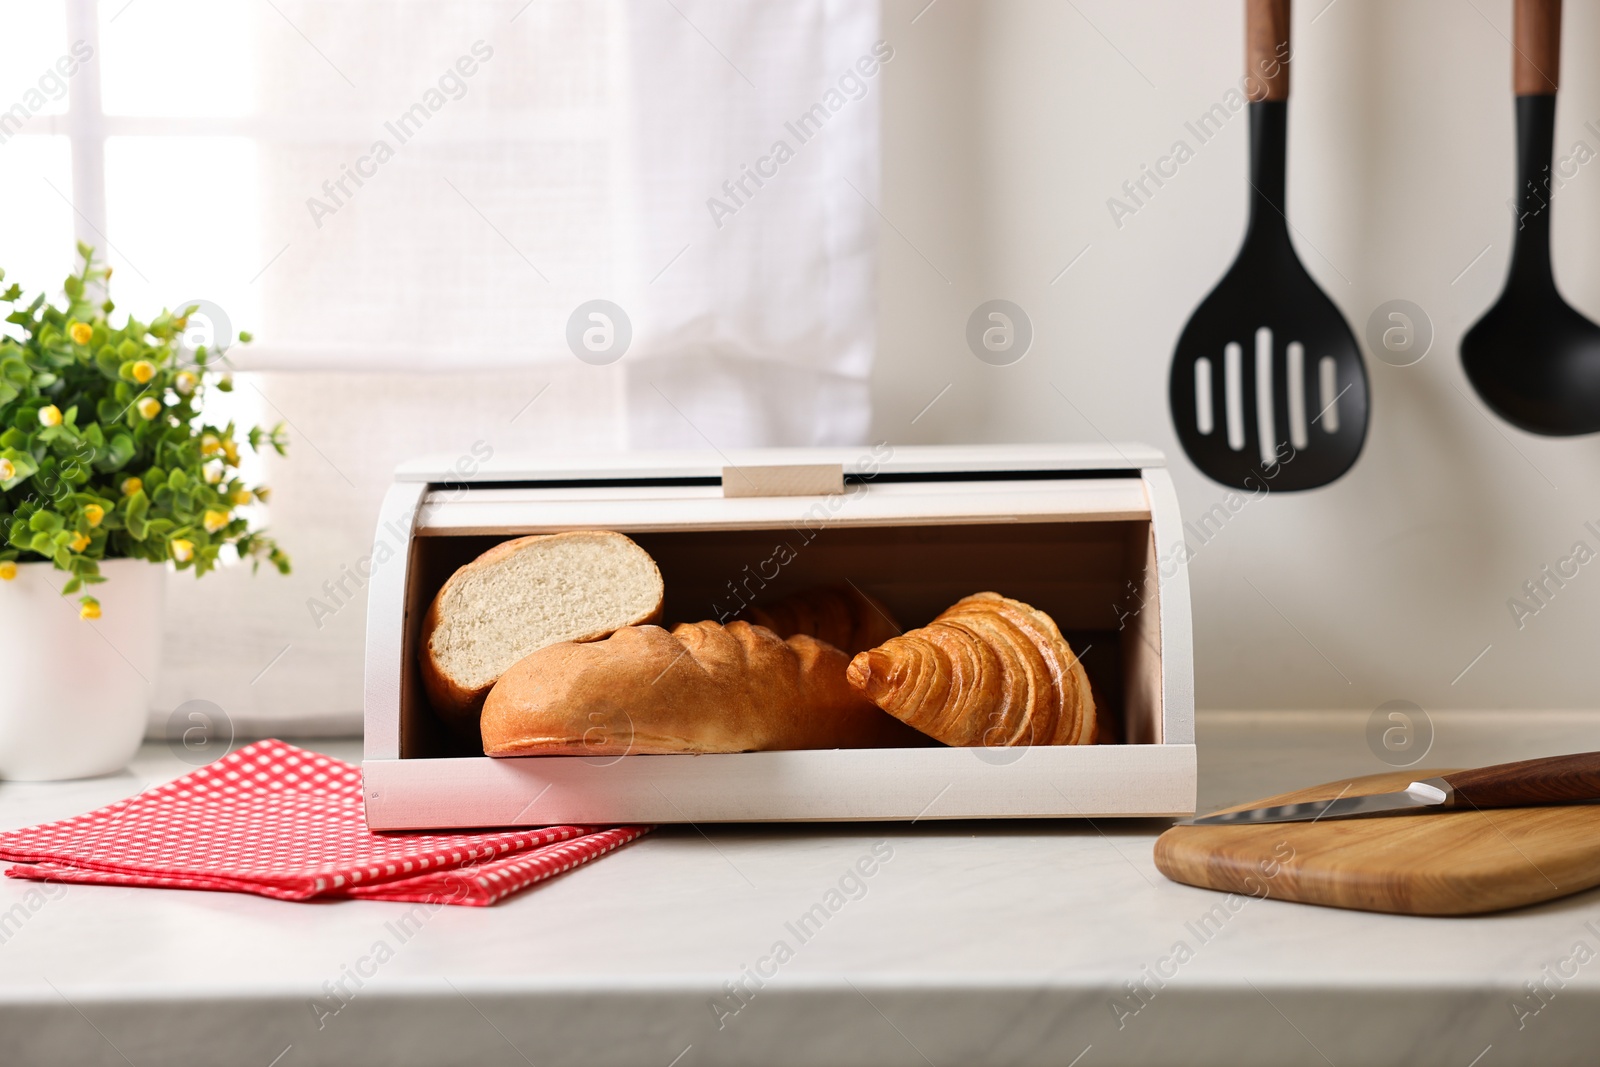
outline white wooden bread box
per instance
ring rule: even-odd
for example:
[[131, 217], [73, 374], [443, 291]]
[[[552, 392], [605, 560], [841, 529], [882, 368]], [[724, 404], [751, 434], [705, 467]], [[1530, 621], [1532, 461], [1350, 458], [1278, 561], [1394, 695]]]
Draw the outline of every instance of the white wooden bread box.
[[[526, 825], [757, 821], [1159, 816], [1192, 813], [1196, 790], [1190, 609], [1186, 567], [1156, 550], [1182, 542], [1177, 500], [1160, 453], [1141, 446], [879, 446], [849, 448], [640, 453], [594, 457], [497, 455], [403, 465], [379, 516], [366, 645], [364, 774], [368, 823], [379, 830]], [[906, 628], [922, 625], [964, 595], [991, 589], [1051, 613], [1088, 670], [1102, 714], [1108, 709], [1117, 741], [1087, 746], [818, 750], [699, 755], [553, 756], [494, 759], [464, 749], [439, 727], [417, 674], [418, 628], [433, 595], [456, 568], [507, 537], [573, 529], [608, 529], [627, 533], [656, 558], [665, 579], [667, 623], [717, 617], [743, 598], [774, 598], [806, 587], [851, 581], [886, 604]]]

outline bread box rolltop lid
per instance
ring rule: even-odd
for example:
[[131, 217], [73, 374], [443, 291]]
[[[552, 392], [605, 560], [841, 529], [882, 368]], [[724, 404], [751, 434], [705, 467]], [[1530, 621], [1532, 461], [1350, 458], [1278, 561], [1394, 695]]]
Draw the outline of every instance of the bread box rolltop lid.
[[763, 468], [838, 465], [846, 479], [955, 476], [1064, 475], [1137, 476], [1144, 469], [1165, 467], [1164, 456], [1156, 449], [1135, 443], [1097, 444], [945, 445], [867, 445], [793, 448], [668, 450], [603, 453], [503, 453], [477, 449], [457, 455], [431, 455], [403, 463], [395, 469], [395, 482], [470, 485], [503, 483], [633, 482], [690, 479], [720, 482], [725, 468]]
[[[1159, 567], [1155, 547], [1181, 538], [1177, 498], [1161, 452], [1140, 444], [900, 445], [599, 453], [529, 453], [495, 450], [481, 443], [470, 450], [401, 464], [379, 520], [377, 536], [408, 543], [375, 576], [369, 591], [365, 742], [369, 823], [384, 830], [517, 823], [543, 819], [634, 821], [913, 818], [946, 785], [951, 789], [932, 817], [1039, 817], [1159, 814], [1194, 810], [1192, 651], [1186, 569]], [[707, 563], [765, 530], [791, 527], [844, 540], [809, 550], [783, 573], [795, 585], [827, 579], [831, 562], [856, 552], [881, 555], [904, 528], [917, 550], [894, 561], [910, 571], [940, 553], [963, 552], [960, 567], [980, 567], [970, 545], [1024, 546], [1004, 561], [1022, 590], [1061, 593], [1066, 573], [1085, 559], [1112, 560], [1111, 571], [1091, 575], [1098, 604], [1120, 616], [1089, 627], [1111, 631], [1107, 662], [1120, 680], [1123, 744], [1034, 748], [987, 758], [953, 749], [835, 750], [643, 757], [600, 768], [581, 757], [498, 760], [464, 753], [457, 757], [403, 740], [402, 722], [424, 722], [428, 711], [411, 679], [418, 619], [450, 568], [501, 537], [588, 527], [623, 530], [649, 546], [685, 604], [704, 599]], [[917, 619], [960, 593], [941, 584], [972, 584], [963, 573], [930, 573], [928, 582], [893, 578], [877, 592]], [[1060, 559], [1040, 555], [1059, 540]]]

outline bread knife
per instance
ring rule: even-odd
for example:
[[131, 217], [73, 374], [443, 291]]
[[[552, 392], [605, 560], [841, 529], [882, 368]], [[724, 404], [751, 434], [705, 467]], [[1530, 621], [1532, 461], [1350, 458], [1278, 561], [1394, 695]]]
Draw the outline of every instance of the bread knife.
[[1600, 800], [1600, 751], [1526, 760], [1455, 772], [1413, 782], [1402, 791], [1379, 794], [1348, 796], [1223, 812], [1180, 821], [1177, 825], [1212, 825], [1304, 822], [1372, 815], [1424, 814], [1449, 810], [1538, 806]]

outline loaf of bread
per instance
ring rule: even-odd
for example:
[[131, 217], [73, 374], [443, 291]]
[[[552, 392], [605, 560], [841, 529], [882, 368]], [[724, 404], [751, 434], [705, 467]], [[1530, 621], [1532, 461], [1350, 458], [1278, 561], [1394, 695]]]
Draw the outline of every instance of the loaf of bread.
[[926, 745], [926, 739], [874, 705], [846, 682], [847, 656], [833, 646], [802, 635], [784, 640], [765, 628], [737, 620], [724, 626], [713, 621], [678, 625], [670, 632], [658, 626], [632, 626], [592, 643], [560, 643], [532, 653], [507, 670], [489, 694], [480, 721], [486, 755], [720, 753], [760, 750]]
[[829, 643], [851, 655], [877, 646], [900, 634], [903, 630], [883, 605], [851, 584], [840, 586], [816, 587], [783, 598], [765, 606], [753, 606], [740, 613], [740, 618], [769, 629], [784, 638], [804, 634]]
[[471, 731], [485, 697], [502, 673], [530, 653], [555, 643], [598, 640], [625, 626], [659, 620], [663, 601], [663, 580], [653, 559], [628, 537], [610, 531], [577, 531], [524, 537], [501, 543], [456, 571], [435, 596], [425, 618], [421, 635], [421, 677], [433, 707], [449, 724]]
[[1095, 743], [1097, 736], [1096, 710], [1088, 679], [1078, 659], [1048, 614], [990, 591], [963, 598], [929, 624], [854, 657], [848, 671], [849, 682], [886, 711], [935, 739], [953, 746], [1052, 745]]

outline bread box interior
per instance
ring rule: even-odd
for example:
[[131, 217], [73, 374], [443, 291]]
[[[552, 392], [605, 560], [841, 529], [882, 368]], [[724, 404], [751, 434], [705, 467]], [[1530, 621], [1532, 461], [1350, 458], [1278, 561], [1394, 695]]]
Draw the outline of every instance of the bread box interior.
[[[1192, 810], [1194, 770], [1187, 591], [1156, 565], [1160, 526], [1178, 526], [1165, 471], [1054, 453], [1030, 470], [1019, 456], [998, 470], [926, 469], [928, 459], [902, 448], [890, 462], [854, 472], [841, 460], [840, 492], [726, 496], [719, 475], [676, 468], [625, 477], [509, 478], [506, 468], [397, 484], [385, 512], [391, 528], [407, 534], [402, 558], [376, 575], [370, 604], [367, 767], [369, 822], [378, 829], [557, 822], [1000, 817], [1169, 814]], [[965, 595], [989, 589], [1040, 608], [1054, 619], [1088, 673], [1102, 725], [1101, 742], [1093, 746], [820, 750], [687, 755], [485, 757], [476, 741], [446, 728], [430, 705], [417, 667], [420, 623], [437, 591], [457, 568], [509, 537], [585, 527], [624, 531], [657, 561], [665, 584], [664, 624], [735, 617], [739, 610], [819, 585], [853, 584], [882, 603], [903, 628], [922, 626]], [[750, 470], [782, 467], [759, 455], [742, 459]]]

